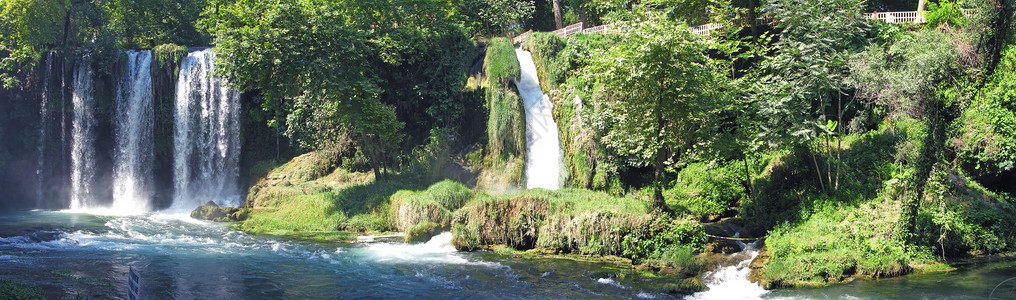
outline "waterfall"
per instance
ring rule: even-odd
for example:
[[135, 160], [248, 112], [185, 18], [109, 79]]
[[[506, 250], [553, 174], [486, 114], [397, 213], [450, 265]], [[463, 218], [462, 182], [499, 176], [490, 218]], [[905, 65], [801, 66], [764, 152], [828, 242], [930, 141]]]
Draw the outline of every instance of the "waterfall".
[[149, 211], [149, 201], [153, 192], [152, 184], [153, 180], [154, 146], [153, 142], [154, 114], [152, 103], [151, 51], [132, 51], [126, 51], [127, 59], [125, 71], [118, 80], [115, 102], [115, 142], [113, 176], [113, 211], [135, 213]]
[[75, 71], [74, 76], [72, 97], [73, 111], [71, 142], [71, 197], [70, 209], [75, 210], [88, 208], [94, 199], [95, 189], [93, 177], [96, 173], [96, 151], [95, 143], [96, 137], [95, 130], [96, 122], [94, 114], [95, 106], [93, 79], [93, 72], [87, 63], [79, 63]]
[[40, 107], [39, 138], [37, 148], [38, 153], [36, 165], [37, 186], [36, 197], [36, 207], [43, 207], [43, 200], [46, 172], [46, 155], [47, 147], [46, 147], [48, 132], [47, 128], [49, 119], [48, 94], [52, 69], [52, 64], [53, 52], [48, 52], [44, 59], [46, 62], [46, 67], [44, 75], [42, 77], [44, 81], [42, 87], [41, 97], [39, 103]]
[[240, 144], [239, 135], [239, 91], [228, 87], [212, 74], [214, 67], [214, 54], [210, 48], [189, 53], [181, 63], [175, 98], [174, 145], [174, 184], [175, 192], [172, 209], [188, 211], [211, 200], [221, 205], [236, 206], [240, 204], [240, 193], [238, 185]]
[[558, 128], [553, 118], [553, 105], [550, 101], [548, 96], [543, 93], [539, 83], [537, 72], [530, 52], [516, 49], [516, 53], [521, 67], [521, 79], [514, 81], [524, 101], [526, 121], [526, 156], [525, 175], [527, 188], [542, 188], [553, 190], [560, 188], [561, 169], [561, 153]]
[[[732, 255], [736, 257], [744, 257], [737, 264], [730, 266], [718, 267], [716, 270], [704, 273], [703, 282], [706, 285], [707, 291], [697, 293], [685, 299], [701, 300], [714, 299], [757, 299], [769, 292], [757, 284], [748, 280], [751, 271], [750, 264], [760, 252], [757, 248], [759, 241], [748, 244], [738, 241], [737, 243], [743, 250]], [[736, 233], [733, 237], [740, 237]]]

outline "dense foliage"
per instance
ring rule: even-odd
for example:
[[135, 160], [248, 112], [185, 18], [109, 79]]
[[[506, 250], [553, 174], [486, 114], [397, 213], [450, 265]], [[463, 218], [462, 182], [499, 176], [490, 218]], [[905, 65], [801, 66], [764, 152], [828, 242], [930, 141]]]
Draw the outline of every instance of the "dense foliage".
[[[440, 230], [453, 230], [458, 248], [475, 249], [502, 246], [594, 255], [614, 255], [693, 273], [702, 270], [696, 254], [727, 249], [704, 232], [728, 223], [745, 235], [766, 237], [766, 254], [757, 278], [771, 287], [835, 283], [851, 276], [888, 276], [935, 268], [960, 256], [1016, 251], [1011, 192], [1016, 192], [1016, 58], [1013, 5], [1007, 1], [929, 2], [925, 24], [890, 24], [869, 19], [867, 12], [916, 6], [902, 1], [816, 0], [724, 1], [421, 0], [371, 1], [327, 0], [114, 0], [76, 1], [6, 0], [0, 7], [0, 103], [14, 107], [0, 111], [0, 124], [24, 123], [39, 107], [10, 104], [28, 98], [43, 53], [80, 53], [104, 75], [112, 73], [118, 49], [153, 48], [164, 78], [191, 46], [214, 46], [219, 75], [250, 96], [244, 115], [287, 136], [300, 156], [253, 162], [262, 178], [251, 188], [239, 229], [260, 233], [406, 230], [408, 240], [420, 241]], [[516, 46], [532, 52], [543, 89], [552, 100], [568, 176], [563, 191], [512, 191], [522, 185], [526, 151], [524, 106], [512, 81], [521, 75]], [[0, 136], [14, 143], [0, 145], [0, 168], [15, 150], [33, 149], [32, 126], [0, 127]], [[534, 32], [519, 46], [508, 37], [532, 29], [547, 31], [576, 22], [612, 25], [609, 33], [561, 35]], [[707, 35], [692, 34], [688, 26], [710, 23], [722, 27]]]

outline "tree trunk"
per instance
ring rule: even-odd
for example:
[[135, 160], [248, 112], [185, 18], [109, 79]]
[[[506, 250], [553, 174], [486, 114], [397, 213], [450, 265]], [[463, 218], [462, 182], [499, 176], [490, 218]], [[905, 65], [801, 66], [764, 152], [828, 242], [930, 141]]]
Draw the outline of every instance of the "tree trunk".
[[912, 239], [917, 231], [917, 216], [921, 201], [924, 196], [925, 189], [928, 178], [929, 179], [940, 154], [939, 148], [944, 144], [944, 140], [943, 136], [945, 131], [944, 122], [939, 121], [941, 106], [933, 101], [930, 105], [931, 114], [929, 117], [929, 131], [926, 135], [924, 142], [924, 147], [921, 149], [918, 160], [917, 172], [914, 179], [914, 187], [916, 191], [915, 195], [906, 208], [908, 227]]
[[919, 0], [918, 3], [917, 11], [920, 12], [922, 12], [926, 10], [926, 1], [924, 0]]
[[811, 152], [811, 156], [815, 167], [815, 171], [817, 176], [818, 182], [819, 180], [821, 190], [824, 192], [826, 191], [822, 178], [821, 171], [815, 155], [814, 151], [809, 151]]
[[825, 141], [827, 153], [826, 152], [827, 160], [827, 181], [832, 187], [832, 173], [833, 171], [831, 161], [832, 163], [832, 153], [831, 144], [829, 136], [829, 133], [825, 133]]
[[750, 28], [753, 39], [753, 41], [757, 42], [759, 37], [757, 26], [758, 22], [757, 9], [758, 3], [757, 5], [757, 0], [749, 0], [749, 9], [748, 13], [749, 23]]
[[662, 178], [667, 149], [664, 146], [663, 129], [665, 125], [665, 121], [662, 115], [661, 107], [662, 105], [662, 99], [657, 97], [654, 108], [656, 116], [656, 145], [657, 149], [654, 161], [654, 207], [659, 210], [668, 213], [672, 213], [672, 210], [668, 207], [662, 194], [663, 187]]
[[744, 171], [746, 187], [746, 191], [749, 197], [749, 201], [753, 199], [753, 189], [752, 185], [750, 169], [749, 168], [748, 154], [742, 147], [742, 154], [744, 157], [743, 162], [744, 160], [744, 166], [745, 170]]
[[579, 22], [580, 22], [585, 26], [589, 26], [592, 25], [588, 23], [587, 18], [586, 9], [584, 6], [580, 6], [578, 10], [578, 14]]
[[560, 5], [560, 0], [552, 0], [553, 6], [553, 10], [555, 22], [555, 29], [560, 29], [563, 27], [563, 23], [561, 10]]

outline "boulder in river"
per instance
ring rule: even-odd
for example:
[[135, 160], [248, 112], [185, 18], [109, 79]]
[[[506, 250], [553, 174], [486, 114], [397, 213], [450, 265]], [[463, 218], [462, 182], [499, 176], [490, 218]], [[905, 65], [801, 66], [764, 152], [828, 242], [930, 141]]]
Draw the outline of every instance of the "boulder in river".
[[220, 222], [241, 221], [246, 218], [246, 214], [240, 209], [232, 207], [220, 207], [210, 200], [209, 202], [193, 210], [190, 215], [192, 218]]

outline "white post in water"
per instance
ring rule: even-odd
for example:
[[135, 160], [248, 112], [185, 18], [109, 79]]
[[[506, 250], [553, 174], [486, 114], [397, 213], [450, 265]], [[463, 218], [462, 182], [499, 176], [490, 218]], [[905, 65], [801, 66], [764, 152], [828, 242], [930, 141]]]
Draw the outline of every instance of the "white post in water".
[[526, 164], [525, 168], [526, 188], [542, 188], [552, 190], [560, 189], [561, 167], [561, 153], [558, 128], [553, 118], [553, 106], [548, 96], [543, 93], [538, 78], [537, 71], [530, 52], [516, 49], [516, 53], [521, 66], [521, 79], [514, 81], [524, 101], [526, 121]]
[[128, 300], [135, 300], [139, 299], [140, 280], [140, 276], [132, 266], [130, 266], [129, 269], [128, 295]]

